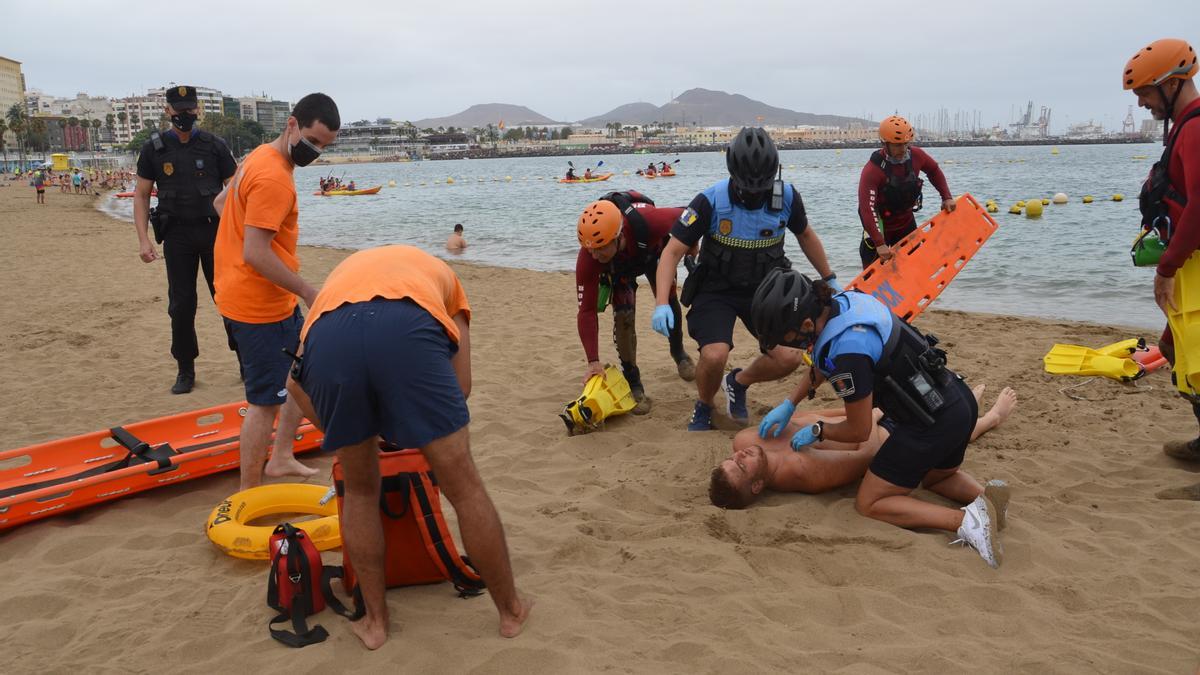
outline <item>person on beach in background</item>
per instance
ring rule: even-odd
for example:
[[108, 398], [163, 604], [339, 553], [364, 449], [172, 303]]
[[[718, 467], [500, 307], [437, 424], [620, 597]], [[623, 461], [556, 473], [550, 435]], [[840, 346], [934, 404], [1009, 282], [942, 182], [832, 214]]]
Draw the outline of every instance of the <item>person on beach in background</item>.
[[335, 451], [344, 473], [343, 543], [357, 575], [367, 613], [351, 626], [367, 648], [378, 649], [387, 640], [389, 619], [385, 596], [384, 561], [385, 551], [379, 506], [381, 481], [378, 453], [381, 438], [402, 448], [419, 448], [436, 474], [438, 486], [454, 508], [467, 555], [483, 579], [499, 613], [501, 636], [517, 637], [528, 618], [533, 602], [518, 595], [501, 520], [476, 468], [470, 451], [468, 398], [471, 392], [470, 308], [460, 281], [446, 263], [411, 246], [394, 245], [356, 252], [340, 263], [330, 274], [312, 306], [301, 336], [303, 343], [298, 369], [287, 384], [291, 397], [324, 432], [323, 448]]
[[[817, 494], [832, 490], [862, 478], [882, 445], [890, 437], [894, 424], [876, 407], [873, 411], [871, 432], [867, 440], [857, 443], [822, 440], [795, 452], [790, 445], [792, 437], [803, 428], [821, 422], [826, 425], [841, 423], [846, 420], [844, 408], [797, 413], [779, 437], [763, 439], [756, 428], [746, 428], [733, 438], [732, 455], [714, 468], [710, 476], [709, 498], [714, 506], [730, 509], [746, 508], [759, 499], [765, 490]], [[971, 441], [1006, 421], [1017, 404], [1017, 395], [1011, 388], [1004, 388], [991, 409], [976, 421]], [[1009, 500], [1007, 486], [1000, 481], [990, 481], [984, 488], [1003, 515]], [[986, 385], [980, 385], [972, 390], [978, 406]]]
[[463, 235], [464, 229], [461, 223], [454, 226], [453, 232], [446, 241], [445, 246], [446, 249], [453, 252], [460, 252], [467, 248], [467, 243]]
[[[993, 569], [1000, 564], [1000, 549], [996, 534], [999, 512], [981, 484], [960, 468], [978, 418], [978, 402], [961, 377], [946, 367], [946, 352], [936, 348], [937, 340], [912, 328], [871, 295], [855, 291], [837, 293], [823, 281], [813, 282], [795, 270], [773, 269], [755, 292], [751, 318], [764, 350], [781, 344], [800, 349], [812, 349], [812, 364], [791, 395], [764, 417], [757, 432], [764, 439], [777, 438], [789, 425], [798, 402], [812, 397], [817, 386], [827, 380], [845, 404], [844, 420], [834, 423], [817, 422], [800, 428], [791, 435], [790, 447], [797, 451], [823, 440], [858, 443], [869, 440], [874, 429], [872, 408], [877, 406], [895, 425], [871, 462], [856, 495], [855, 509], [862, 515], [905, 528], [929, 528], [957, 532], [958, 541], [972, 546]], [[910, 494], [920, 486], [965, 507], [954, 509], [913, 498]]]
[[36, 203], [45, 205], [45, 184], [46, 178], [44, 172], [39, 170], [33, 173], [32, 183], [35, 188], [36, 194]]
[[[1193, 79], [1200, 68], [1195, 51], [1186, 41], [1178, 39], [1161, 39], [1139, 50], [1127, 63], [1122, 76], [1123, 88], [1137, 96], [1138, 105], [1149, 110], [1154, 118], [1164, 122], [1164, 156], [1152, 168], [1139, 197], [1143, 227], [1149, 228], [1168, 223], [1169, 242], [1157, 265], [1153, 288], [1156, 303], [1165, 314], [1176, 305], [1174, 287], [1176, 273], [1200, 246], [1200, 119], [1200, 94]], [[1169, 441], [1162, 446], [1166, 455], [1185, 461], [1200, 463], [1200, 437], [1190, 440]], [[1159, 498], [1200, 500], [1200, 483], [1185, 487], [1166, 490], [1158, 494]], [[1168, 323], [1160, 338], [1159, 348], [1174, 367], [1176, 354], [1175, 338]], [[1200, 421], [1200, 401], [1191, 401], [1194, 416]], [[1190, 289], [1188, 293], [1200, 293], [1200, 289]]]
[[[598, 354], [598, 313], [611, 302], [613, 309], [613, 336], [622, 370], [637, 404], [634, 414], [644, 414], [650, 411], [650, 401], [646, 397], [637, 361], [636, 311], [637, 277], [645, 275], [654, 293], [658, 290], [660, 281], [656, 278], [659, 260], [672, 228], [684, 209], [658, 207], [647, 197], [636, 191], [610, 193], [586, 206], [577, 223], [577, 234], [580, 246], [575, 269], [577, 292], [577, 329], [587, 362], [583, 382], [595, 375], [604, 375], [604, 366]], [[695, 377], [695, 365], [683, 346], [681, 312], [676, 295], [674, 278], [670, 278], [666, 292], [676, 325], [669, 334], [670, 353], [681, 379], [692, 381]]]
[[[135, 232], [139, 243], [139, 257], [146, 264], [159, 258], [148, 232], [148, 225], [153, 224], [155, 239], [162, 243], [168, 286], [168, 312], [171, 323], [171, 354], [177, 364], [177, 376], [171, 394], [186, 394], [193, 390], [195, 383], [195, 360], [199, 354], [195, 322], [198, 304], [197, 275], [202, 270], [211, 297], [214, 293], [213, 252], [219, 217], [213, 205], [214, 198], [234, 174], [237, 164], [223, 139], [194, 126], [197, 118], [198, 101], [195, 87], [180, 86], [167, 88], [165, 113], [171, 120], [171, 129], [161, 134], [154, 132], [142, 147], [137, 162], [137, 179], [133, 198]], [[150, 208], [151, 193], [156, 188], [158, 202], [155, 210]], [[234, 349], [233, 341], [226, 327], [230, 349]]]
[[[259, 146], [248, 155], [216, 203], [223, 208], [215, 248], [217, 308], [231, 326], [243, 371], [248, 410], [241, 426], [241, 490], [261, 484], [265, 466], [266, 476], [312, 476], [318, 472], [293, 458], [293, 440], [302, 416], [296, 404], [287, 397], [286, 382], [292, 359], [284, 351], [295, 353], [299, 343], [302, 318], [297, 297], [311, 308], [318, 291], [297, 274], [298, 204], [293, 167], [308, 165], [318, 157], [324, 147], [335, 141], [341, 118], [333, 99], [319, 92], [303, 97], [295, 106], [282, 133], [272, 141]], [[267, 462], [267, 448], [278, 415], [272, 454]]]
[[915, 211], [921, 209], [923, 183], [918, 174], [924, 172], [941, 197], [941, 209], [951, 213], [956, 207], [943, 173], [934, 159], [926, 152], [912, 144], [914, 134], [912, 126], [902, 117], [893, 114], [880, 123], [879, 136], [883, 147], [873, 152], [861, 173], [858, 191], [858, 211], [864, 232], [859, 251], [864, 269], [877, 259], [887, 262], [893, 257], [892, 246], [916, 229]]
[[765, 350], [745, 369], [737, 368], [721, 378], [733, 344], [734, 324], [739, 318], [754, 335], [750, 312], [755, 289], [773, 268], [790, 267], [784, 248], [786, 232], [792, 232], [808, 260], [825, 281], [833, 283], [837, 276], [830, 269], [821, 240], [809, 224], [799, 191], [779, 178], [779, 154], [773, 141], [763, 128], [743, 128], [725, 153], [730, 176], [697, 195], [675, 225], [660, 259], [653, 328], [664, 336], [678, 324], [665, 293], [675, 278], [676, 268], [690, 248], [703, 241], [698, 266], [689, 274], [679, 300], [690, 308], [687, 316], [688, 332], [701, 348], [696, 378], [698, 397], [687, 429], [698, 431], [713, 429], [711, 419], [717, 389], [724, 389], [727, 415], [740, 424], [748, 424], [747, 393], [750, 384], [784, 378], [802, 364], [801, 352], [783, 346]]

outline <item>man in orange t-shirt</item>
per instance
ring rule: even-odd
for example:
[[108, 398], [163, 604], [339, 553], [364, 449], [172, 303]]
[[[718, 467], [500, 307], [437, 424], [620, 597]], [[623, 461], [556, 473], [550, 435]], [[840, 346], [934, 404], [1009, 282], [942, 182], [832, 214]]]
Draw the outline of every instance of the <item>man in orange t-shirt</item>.
[[[243, 371], [248, 409], [242, 424], [240, 440], [241, 490], [260, 485], [264, 471], [269, 476], [313, 476], [318, 470], [304, 466], [293, 457], [292, 444], [301, 416], [298, 406], [287, 399], [286, 382], [292, 359], [286, 354], [297, 350], [302, 319], [296, 297], [311, 307], [317, 290], [298, 275], [299, 261], [296, 252], [298, 233], [297, 195], [293, 178], [294, 166], [308, 166], [335, 137], [341, 121], [335, 102], [325, 94], [316, 93], [303, 97], [294, 108], [282, 135], [252, 151], [214, 204], [222, 213], [214, 249], [216, 306], [227, 320]], [[279, 420], [270, 461], [265, 460], [277, 413]]]
[[501, 521], [475, 467], [469, 448], [467, 399], [471, 389], [469, 322], [470, 310], [464, 290], [454, 272], [442, 261], [411, 246], [389, 246], [356, 252], [331, 271], [312, 308], [302, 333], [304, 349], [300, 367], [288, 384], [290, 398], [325, 432], [324, 449], [335, 449], [344, 474], [343, 546], [358, 576], [366, 610], [365, 617], [351, 626], [367, 648], [376, 649], [386, 641], [388, 620], [385, 598], [385, 551], [379, 507], [381, 483], [377, 448], [381, 438], [401, 448], [420, 448], [437, 476], [439, 487], [455, 508], [466, 552], [486, 584], [499, 614], [501, 636], [516, 637], [528, 617], [531, 602], [518, 596]]

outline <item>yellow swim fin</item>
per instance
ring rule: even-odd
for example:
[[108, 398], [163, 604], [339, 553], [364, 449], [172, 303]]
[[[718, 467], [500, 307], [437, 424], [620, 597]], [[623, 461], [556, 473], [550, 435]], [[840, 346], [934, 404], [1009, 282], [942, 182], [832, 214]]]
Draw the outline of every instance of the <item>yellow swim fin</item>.
[[596, 375], [588, 380], [580, 397], [566, 404], [560, 417], [566, 425], [569, 433], [584, 433], [597, 429], [604, 420], [614, 416], [630, 412], [636, 405], [628, 382], [619, 367], [607, 365], [603, 376]]
[[1175, 359], [1173, 375], [1178, 390], [1186, 396], [1195, 397], [1200, 391], [1200, 252], [1194, 252], [1174, 276], [1174, 304], [1179, 309], [1168, 312], [1168, 319], [1175, 345]]
[[1140, 364], [1130, 359], [1106, 355], [1089, 348], [1075, 345], [1055, 344], [1043, 359], [1046, 372], [1061, 375], [1102, 376], [1124, 382], [1133, 381], [1145, 373]]
[[1133, 338], [1116, 342], [1096, 349], [1095, 351], [1106, 356], [1110, 356], [1122, 358], [1130, 358], [1133, 353], [1137, 351], [1146, 351], [1146, 346], [1144, 338]]

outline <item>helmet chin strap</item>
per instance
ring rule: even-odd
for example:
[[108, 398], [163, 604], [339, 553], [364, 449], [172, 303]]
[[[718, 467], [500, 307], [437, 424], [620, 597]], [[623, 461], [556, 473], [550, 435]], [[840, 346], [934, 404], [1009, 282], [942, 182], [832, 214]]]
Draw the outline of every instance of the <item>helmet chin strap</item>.
[[1164, 117], [1163, 145], [1166, 146], [1169, 133], [1169, 126], [1174, 114], [1175, 105], [1183, 88], [1181, 83], [1177, 88], [1169, 103], [1167, 103], [1167, 97], [1161, 83], [1155, 85], [1160, 97], [1166, 105]]

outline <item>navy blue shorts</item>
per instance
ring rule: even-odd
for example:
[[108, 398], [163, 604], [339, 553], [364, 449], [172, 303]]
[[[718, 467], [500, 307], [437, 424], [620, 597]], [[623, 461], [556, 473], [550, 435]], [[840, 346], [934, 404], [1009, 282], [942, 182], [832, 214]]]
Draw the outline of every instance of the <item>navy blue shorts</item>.
[[927, 473], [935, 469], [946, 470], [960, 467], [978, 416], [978, 407], [973, 394], [965, 382], [956, 379], [950, 386], [955, 389], [949, 396], [955, 396], [937, 416], [934, 425], [924, 428], [898, 423], [886, 417], [880, 420], [881, 427], [885, 420], [889, 422], [891, 434], [879, 449], [869, 468], [873, 474], [894, 485], [911, 489], [917, 488]]
[[342, 306], [319, 317], [309, 329], [305, 343], [300, 381], [324, 427], [324, 449], [331, 450], [357, 444], [378, 435], [401, 448], [421, 448], [466, 426], [470, 420], [466, 402], [450, 358], [458, 351], [442, 326], [430, 313], [411, 301], [377, 299]]
[[702, 291], [696, 294], [687, 315], [688, 332], [701, 348], [711, 343], [726, 343], [733, 349], [733, 334], [736, 321], [740, 319], [745, 327], [754, 335], [750, 317], [753, 298], [753, 289], [749, 292], [736, 292], [732, 291], [706, 292]]
[[287, 401], [286, 383], [293, 361], [283, 350], [296, 352], [303, 320], [298, 306], [292, 316], [277, 322], [261, 324], [247, 323], [227, 319], [231, 338], [236, 345], [240, 363], [243, 370], [245, 395], [249, 403], [261, 406], [277, 406]]

